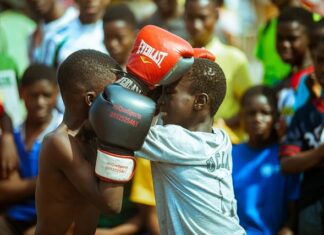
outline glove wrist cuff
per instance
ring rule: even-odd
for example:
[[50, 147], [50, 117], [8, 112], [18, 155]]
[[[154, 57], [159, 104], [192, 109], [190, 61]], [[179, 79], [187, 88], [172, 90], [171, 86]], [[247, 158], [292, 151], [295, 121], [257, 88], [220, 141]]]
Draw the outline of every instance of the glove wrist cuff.
[[140, 94], [146, 95], [149, 91], [149, 87], [142, 81], [134, 76], [128, 73], [127, 72], [127, 76], [124, 76], [117, 80], [116, 82], [125, 88], [131, 90]]
[[98, 178], [99, 178], [103, 181], [110, 182], [116, 182], [121, 183], [130, 181], [134, 175], [134, 171], [136, 166], [136, 162], [134, 157], [130, 155], [121, 155], [105, 151], [99, 148], [97, 152], [97, 157], [95, 169], [95, 172]]

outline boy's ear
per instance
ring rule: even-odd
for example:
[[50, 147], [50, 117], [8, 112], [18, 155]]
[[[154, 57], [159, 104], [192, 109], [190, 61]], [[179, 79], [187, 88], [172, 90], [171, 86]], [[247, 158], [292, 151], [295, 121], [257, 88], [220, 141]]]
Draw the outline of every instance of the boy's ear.
[[197, 94], [194, 102], [194, 110], [198, 111], [203, 109], [209, 102], [209, 96], [205, 93], [199, 93], [201, 94]]
[[93, 91], [89, 92], [87, 92], [85, 97], [85, 101], [90, 107], [96, 97], [96, 93]]

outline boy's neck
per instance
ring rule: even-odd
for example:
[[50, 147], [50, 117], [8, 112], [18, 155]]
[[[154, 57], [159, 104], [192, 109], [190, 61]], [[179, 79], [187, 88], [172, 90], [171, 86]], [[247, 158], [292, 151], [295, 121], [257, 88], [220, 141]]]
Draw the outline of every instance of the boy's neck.
[[312, 65], [312, 62], [311, 57], [309, 51], [307, 51], [302, 62], [300, 64], [296, 64], [292, 66], [292, 72], [293, 74], [298, 72]]
[[270, 138], [264, 139], [261, 138], [249, 139], [247, 143], [251, 148], [258, 149], [264, 148], [273, 144], [274, 142], [275, 144], [275, 139], [271, 137]]
[[97, 22], [102, 19], [103, 14], [99, 14], [92, 17], [87, 15], [80, 14], [79, 17], [79, 21], [80, 19], [81, 24], [85, 25], [89, 24], [93, 24]]
[[63, 116], [63, 121], [70, 131], [74, 131], [78, 132], [78, 131], [84, 123], [87, 118], [88, 117], [83, 117], [81, 113], [83, 112], [75, 112], [81, 114], [79, 115], [71, 114], [65, 110], [64, 117]]
[[204, 121], [193, 124], [185, 128], [187, 129], [194, 132], [204, 132], [211, 133], [212, 131], [213, 120], [212, 118], [208, 118], [204, 120]]

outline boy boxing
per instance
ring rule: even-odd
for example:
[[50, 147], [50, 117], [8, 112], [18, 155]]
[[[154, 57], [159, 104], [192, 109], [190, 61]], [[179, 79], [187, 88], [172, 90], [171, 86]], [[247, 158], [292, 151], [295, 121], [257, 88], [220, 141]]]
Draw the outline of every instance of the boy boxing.
[[236, 209], [236, 201], [234, 197], [231, 172], [232, 172], [232, 146], [228, 135], [220, 129], [212, 129], [213, 117], [221, 104], [226, 92], [226, 81], [222, 69], [215, 63], [206, 59], [197, 58], [190, 70], [179, 80], [169, 85], [164, 86], [162, 96], [159, 103], [164, 126], [158, 125], [151, 128], [140, 151], [134, 155], [151, 160], [156, 202], [161, 234], [246, 234], [239, 224]]
[[85, 122], [88, 116], [88, 110], [91, 103], [107, 84], [115, 81], [117, 77], [113, 70], [121, 70], [120, 66], [110, 57], [102, 53], [92, 50], [82, 50], [72, 54], [58, 69], [58, 82], [66, 109], [64, 115], [63, 122], [52, 133], [45, 137], [40, 155], [39, 168], [39, 174], [36, 191], [37, 223], [36, 234], [64, 234], [74, 222], [74, 234], [93, 234], [95, 230], [99, 213], [99, 208], [106, 213], [120, 212], [123, 186], [118, 184], [110, 185], [104, 185], [95, 177], [92, 163], [96, 155], [96, 141]]

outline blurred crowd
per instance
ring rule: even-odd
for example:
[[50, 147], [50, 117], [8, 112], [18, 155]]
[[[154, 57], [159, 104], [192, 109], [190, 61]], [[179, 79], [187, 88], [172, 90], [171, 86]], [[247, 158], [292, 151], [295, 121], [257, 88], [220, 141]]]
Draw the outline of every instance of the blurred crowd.
[[[280, 0], [138, 0], [0, 0], [0, 100], [3, 105], [1, 112], [0, 165], [0, 234], [33, 234], [37, 217], [35, 209], [35, 187], [38, 171], [38, 157], [43, 137], [57, 127], [63, 118], [64, 106], [57, 84], [56, 74], [58, 66], [73, 52], [83, 49], [94, 49], [111, 55], [126, 72], [127, 59], [138, 31], [142, 27], [149, 24], [157, 25], [187, 40], [194, 47], [204, 47], [216, 56], [216, 61], [224, 71], [228, 83], [225, 99], [214, 118], [214, 126], [225, 129], [230, 136], [233, 146], [233, 182], [240, 222], [249, 234], [298, 234], [303, 235], [324, 233], [324, 167], [324, 100], [322, 91], [324, 84], [324, 21], [320, 15], [322, 8], [313, 4], [317, 1]], [[150, 164], [148, 160], [138, 159], [135, 177], [125, 187], [122, 213], [117, 215], [101, 216], [96, 234], [159, 234]], [[13, 228], [7, 229], [9, 223]]]

